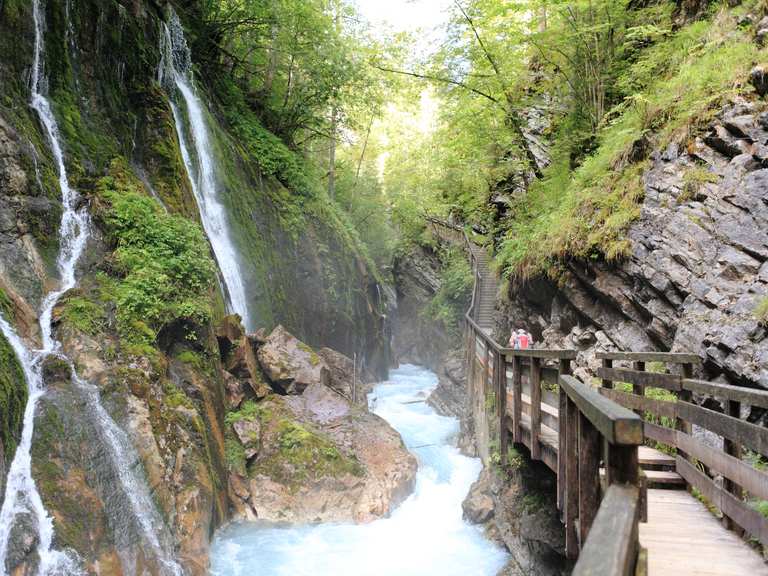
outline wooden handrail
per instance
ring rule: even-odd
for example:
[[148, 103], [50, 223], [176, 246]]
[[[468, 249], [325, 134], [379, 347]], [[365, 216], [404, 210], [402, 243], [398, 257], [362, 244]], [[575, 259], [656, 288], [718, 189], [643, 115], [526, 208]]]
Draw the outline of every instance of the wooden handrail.
[[768, 408], [768, 391], [728, 385], [720, 383], [710, 382], [699, 380], [687, 379], [682, 381], [682, 387], [687, 390], [700, 394], [723, 398], [732, 401], [736, 401], [763, 408]]
[[560, 377], [559, 383], [561, 387], [582, 413], [609, 443], [624, 445], [638, 445], [643, 443], [643, 421], [638, 415], [600, 394], [596, 389], [581, 382], [574, 377], [565, 375]]
[[[754, 509], [744, 498], [745, 491], [757, 498], [768, 499], [768, 474], [741, 457], [743, 446], [768, 456], [768, 430], [742, 419], [743, 407], [768, 408], [768, 391], [735, 386], [690, 378], [694, 356], [682, 355], [683, 376], [644, 372], [644, 362], [635, 360], [636, 370], [613, 369], [610, 364], [617, 356], [602, 354], [605, 367], [598, 371], [603, 380], [603, 395], [642, 414], [649, 413], [670, 418], [675, 422], [675, 430], [650, 422], [644, 422], [644, 432], [647, 437], [677, 449], [676, 470], [689, 486], [698, 489], [708, 501], [723, 512], [726, 527], [745, 532], [768, 547], [768, 520]], [[723, 437], [723, 444], [720, 450], [707, 445], [690, 433], [693, 424]], [[724, 413], [693, 404], [692, 393], [723, 399]], [[662, 387], [676, 391], [675, 399], [666, 401], [648, 398], [645, 394], [645, 386]], [[613, 389], [614, 381], [633, 383], [633, 394]], [[658, 353], [632, 353], [634, 358], [658, 358]], [[680, 364], [681, 355], [668, 355], [666, 362], [673, 365]], [[692, 462], [692, 458], [702, 462], [710, 473], [699, 470]], [[713, 475], [723, 476], [722, 487], [712, 480]]]
[[638, 487], [614, 484], [607, 489], [589, 535], [571, 575], [575, 576], [633, 575], [638, 551], [638, 521], [640, 509], [639, 503], [640, 499]]
[[601, 360], [609, 360], [643, 362], [655, 362], [678, 363], [682, 364], [687, 363], [696, 363], [702, 361], [698, 355], [689, 353], [655, 352], [596, 352], [595, 357]]

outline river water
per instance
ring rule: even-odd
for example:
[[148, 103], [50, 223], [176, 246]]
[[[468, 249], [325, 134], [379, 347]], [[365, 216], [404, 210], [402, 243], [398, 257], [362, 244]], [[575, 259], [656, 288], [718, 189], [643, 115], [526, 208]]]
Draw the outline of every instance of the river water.
[[420, 367], [406, 365], [391, 372], [389, 380], [379, 384], [369, 396], [370, 407], [399, 431], [410, 451], [417, 457], [419, 465], [415, 489], [412, 495], [387, 518], [363, 525], [343, 524], [325, 524], [283, 528], [265, 527], [250, 523], [232, 524], [216, 536], [212, 551], [212, 575], [222, 576], [493, 576], [506, 564], [507, 554], [485, 538], [479, 527], [469, 525], [462, 518], [461, 504], [482, 469], [480, 460], [463, 456], [454, 445], [459, 429], [458, 419], [438, 415], [426, 402], [413, 402], [427, 397], [437, 384], [437, 375]]

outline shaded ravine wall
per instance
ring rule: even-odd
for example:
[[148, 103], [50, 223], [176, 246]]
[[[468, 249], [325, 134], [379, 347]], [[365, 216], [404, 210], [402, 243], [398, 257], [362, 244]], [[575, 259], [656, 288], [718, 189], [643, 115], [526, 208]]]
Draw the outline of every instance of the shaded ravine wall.
[[[198, 212], [185, 174], [172, 117], [165, 95], [156, 82], [161, 24], [167, 2], [162, 1], [45, 0], [47, 86], [61, 130], [70, 180], [96, 217], [96, 228], [80, 269], [78, 286], [55, 314], [58, 336], [81, 374], [100, 387], [103, 403], [127, 432], [139, 451], [154, 498], [178, 541], [180, 559], [192, 574], [205, 574], [208, 545], [213, 532], [228, 516], [224, 418], [226, 410], [220, 353], [214, 327], [223, 314], [222, 298], [213, 286], [207, 296], [215, 310], [213, 322], [197, 326], [182, 317], [166, 326], [154, 346], [131, 346], [116, 332], [114, 305], [104, 290], [103, 277], [113, 275], [113, 250], [103, 216], [106, 210], [99, 192], [107, 177], [124, 180], [131, 192], [159, 198], [170, 213], [196, 221]], [[375, 272], [337, 211], [321, 199], [287, 189], [277, 178], [265, 175], [244, 141], [230, 134], [220, 87], [203, 77], [217, 153], [226, 181], [221, 184], [245, 264], [254, 313], [267, 330], [280, 322], [310, 345], [331, 347], [366, 360], [369, 368], [381, 376], [389, 364], [389, 348]], [[34, 33], [29, 3], [24, 0], [0, 0], [0, 241], [0, 309], [34, 346], [37, 337], [35, 316], [43, 295], [55, 285], [54, 265], [61, 208], [56, 173], [45, 137], [29, 105], [28, 81]], [[53, 361], [46, 368], [47, 393], [40, 406], [33, 445], [34, 476], [57, 528], [55, 546], [75, 549], [88, 567], [98, 563], [104, 573], [121, 574], [120, 553], [137, 542], [120, 521], [120, 500], [109, 491], [112, 483], [97, 436], [78, 400], [65, 368]], [[0, 489], [17, 440], [25, 396], [15, 363], [0, 339]], [[34, 566], [34, 543], [17, 534], [9, 558], [13, 566]], [[153, 569], [139, 551], [132, 550], [138, 568]]]

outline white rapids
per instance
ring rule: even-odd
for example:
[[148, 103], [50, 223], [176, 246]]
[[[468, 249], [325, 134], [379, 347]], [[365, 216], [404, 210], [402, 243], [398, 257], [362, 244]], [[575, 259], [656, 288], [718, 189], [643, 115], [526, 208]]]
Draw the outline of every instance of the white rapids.
[[0, 317], [0, 330], [13, 349], [23, 369], [28, 391], [28, 399], [24, 413], [22, 435], [9, 470], [0, 516], [0, 574], [6, 574], [6, 562], [11, 532], [23, 516], [34, 527], [38, 541], [36, 551], [39, 558], [38, 574], [70, 576], [83, 573], [77, 555], [71, 551], [58, 551], [52, 548], [54, 533], [53, 520], [47, 512], [32, 475], [31, 451], [34, 432], [35, 411], [45, 392], [42, 370], [44, 360], [50, 356], [57, 356], [69, 364], [74, 382], [85, 400], [89, 416], [94, 422], [109, 455], [121, 488], [131, 507], [131, 512], [141, 536], [157, 558], [163, 574], [179, 576], [184, 573], [173, 557], [173, 548], [161, 517], [154, 505], [143, 475], [138, 458], [129, 440], [101, 404], [98, 388], [78, 377], [71, 360], [62, 355], [60, 343], [53, 337], [51, 320], [54, 308], [62, 296], [76, 285], [76, 268], [90, 237], [90, 220], [85, 205], [79, 206], [79, 194], [69, 184], [58, 125], [46, 93], [47, 89], [43, 62], [45, 23], [39, 0], [32, 1], [35, 32], [34, 54], [31, 75], [31, 104], [44, 128], [57, 170], [63, 212], [59, 232], [60, 247], [56, 263], [60, 279], [58, 288], [47, 294], [41, 305], [39, 320], [42, 348], [37, 350], [29, 349], [6, 319]]
[[469, 524], [462, 519], [462, 502], [482, 468], [480, 460], [463, 456], [452, 443], [458, 432], [458, 421], [454, 418], [439, 416], [428, 404], [411, 401], [426, 398], [437, 384], [437, 377], [426, 369], [407, 365], [391, 372], [390, 380], [377, 385], [368, 400], [372, 410], [385, 419], [400, 433], [409, 449], [417, 456], [419, 467], [414, 493], [387, 518], [363, 525], [327, 524], [279, 528], [243, 523], [234, 524], [220, 531], [215, 540], [211, 554], [212, 574], [216, 576], [400, 576], [494, 576], [506, 564], [507, 554], [485, 538], [480, 528]]
[[[219, 197], [216, 162], [208, 131], [205, 108], [194, 87], [191, 58], [180, 20], [174, 11], [170, 10], [169, 22], [164, 26], [161, 47], [162, 58], [158, 71], [158, 81], [170, 95], [169, 100], [179, 141], [182, 157], [197, 205], [203, 226], [212, 248], [224, 286], [229, 312], [239, 314], [247, 330], [255, 329], [249, 314], [245, 284], [240, 267], [237, 250], [230, 235], [226, 210]], [[188, 131], [184, 121], [183, 111], [175, 100], [177, 92], [182, 98], [189, 126]]]

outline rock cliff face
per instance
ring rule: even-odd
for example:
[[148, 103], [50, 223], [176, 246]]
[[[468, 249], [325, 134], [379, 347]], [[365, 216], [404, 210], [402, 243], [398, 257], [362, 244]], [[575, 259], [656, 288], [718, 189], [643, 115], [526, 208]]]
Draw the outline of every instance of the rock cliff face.
[[[573, 347], [580, 350], [665, 350], [695, 352], [702, 358], [702, 376], [742, 385], [768, 387], [768, 335], [760, 317], [760, 307], [768, 294], [768, 119], [764, 102], [739, 99], [726, 106], [699, 136], [671, 143], [666, 149], [653, 151], [644, 178], [645, 195], [640, 218], [630, 227], [631, 257], [616, 266], [601, 262], [569, 262], [559, 285], [542, 279], [515, 284], [500, 309], [498, 331], [506, 333], [512, 325], [525, 324], [548, 345]], [[586, 351], [579, 359], [583, 377], [596, 363]]]
[[[141, 212], [151, 220], [160, 214], [197, 224], [198, 212], [184, 166], [168, 98], [157, 82], [162, 24], [170, 4], [163, 0], [48, 0], [43, 3], [46, 89], [57, 118], [69, 179], [93, 217], [91, 241], [78, 269], [78, 288], [65, 295], [55, 313], [55, 335], [105, 409], [134, 446], [138, 460], [130, 465], [146, 478], [154, 503], [175, 542], [181, 563], [190, 574], [206, 574], [208, 544], [214, 530], [230, 516], [228, 469], [231, 428], [225, 417], [244, 403], [278, 395], [252, 368], [256, 361], [249, 347], [222, 348], [223, 299], [214, 281], [197, 288], [197, 301], [208, 311], [199, 316], [197, 307], [178, 308], [150, 331], [144, 320], [123, 326], [115, 291], [125, 287], [126, 270], [118, 263], [117, 242], [104, 191], [147, 207], [140, 200], [154, 198], [154, 208]], [[361, 358], [365, 367], [379, 377], [389, 365], [389, 349], [375, 271], [367, 262], [337, 216], [325, 214], [327, 206], [307, 200], [287, 206], [295, 196], [276, 176], [263, 173], [260, 163], [232, 133], [222, 99], [210, 97], [211, 131], [224, 176], [218, 184], [225, 195], [258, 324], [271, 330], [279, 322], [314, 346], [327, 346]], [[29, 104], [29, 78], [34, 38], [32, 2], [0, 1], [0, 311], [31, 347], [38, 347], [37, 316], [43, 296], [58, 285], [55, 263], [62, 206], [57, 172], [44, 131]], [[89, 573], [161, 573], [156, 561], [144, 552], [126, 501], [94, 415], [68, 368], [54, 363], [46, 373], [46, 394], [38, 410], [32, 453], [33, 475], [56, 528], [55, 548], [75, 550]], [[0, 489], [20, 434], [26, 391], [6, 342], [0, 336]], [[6, 568], [14, 573], [32, 572], [37, 561], [30, 530], [15, 530]], [[204, 98], [222, 89], [200, 78], [198, 87]], [[379, 506], [385, 508], [386, 489], [382, 484]], [[255, 430], [238, 427], [245, 439]], [[178, 290], [190, 288], [176, 278]]]
[[441, 281], [441, 265], [438, 255], [432, 248], [421, 246], [413, 246], [412, 250], [404, 256], [396, 260], [393, 273], [395, 281], [397, 308], [393, 325], [394, 356], [399, 363], [414, 363], [426, 366], [437, 372], [443, 356], [457, 346], [454, 336], [450, 334], [438, 323], [425, 316], [425, 310], [440, 287]]

